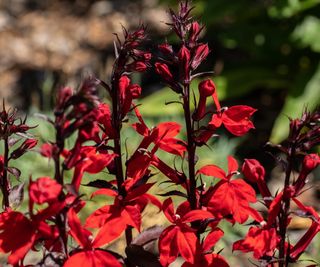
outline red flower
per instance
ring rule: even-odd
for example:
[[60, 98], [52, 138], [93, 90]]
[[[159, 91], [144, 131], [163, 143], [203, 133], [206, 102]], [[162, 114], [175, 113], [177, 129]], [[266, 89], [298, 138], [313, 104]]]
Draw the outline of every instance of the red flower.
[[249, 120], [252, 115], [256, 110], [248, 106], [241, 105], [237, 106], [233, 106], [222, 112], [217, 111], [219, 112], [213, 115], [211, 122], [208, 124], [214, 129], [220, 127], [222, 123], [228, 131], [234, 135], [239, 136], [246, 134], [249, 130], [254, 128], [254, 124]]
[[92, 267], [105, 266], [120, 267], [122, 266], [116, 258], [111, 254], [106, 251], [97, 249], [98, 247], [96, 244], [95, 239], [92, 238], [91, 232], [86, 229], [82, 227], [79, 219], [73, 209], [70, 209], [68, 213], [68, 221], [70, 229], [70, 233], [73, 238], [77, 241], [82, 248], [80, 252], [77, 252], [71, 255], [71, 257], [64, 263], [63, 267], [85, 266]]
[[56, 182], [56, 181], [49, 177], [42, 177], [40, 178], [39, 178], [34, 182], [30, 180], [29, 191], [30, 200], [38, 204], [42, 204], [46, 202], [51, 203], [49, 202], [57, 201], [57, 199], [59, 195], [62, 190], [62, 186]]
[[35, 228], [31, 221], [19, 212], [11, 211], [7, 211], [0, 214], [0, 251], [6, 253], [10, 253], [8, 260], [8, 264], [16, 265], [27, 253], [32, 247], [36, 236]]
[[169, 198], [164, 201], [163, 206], [163, 211], [168, 220], [173, 224], [164, 230], [160, 236], [159, 241], [160, 261], [162, 266], [166, 267], [176, 259], [179, 254], [184, 258], [187, 262], [194, 263], [196, 255], [196, 248], [198, 240], [194, 229], [187, 225], [187, 223], [198, 220], [208, 219], [214, 217], [210, 212], [202, 210], [194, 210], [190, 211], [190, 208], [188, 202], [183, 202], [177, 209], [175, 214], [173, 204], [171, 198]]
[[[76, 158], [75, 156], [74, 161], [76, 164], [72, 182], [72, 185], [74, 185], [76, 190], [78, 190], [80, 186], [81, 180], [84, 173], [85, 172], [87, 172], [93, 174], [101, 172], [105, 167], [109, 165], [116, 156], [115, 154], [98, 154], [95, 147], [88, 146], [84, 146], [79, 149], [79, 152], [76, 153]], [[69, 166], [70, 167], [73, 165]]]
[[202, 243], [201, 245], [198, 239], [198, 241], [195, 259], [194, 263], [185, 262], [182, 266], [183, 267], [218, 267], [216, 266], [223, 267], [229, 267], [229, 266], [222, 256], [218, 254], [210, 253], [215, 245], [223, 235], [223, 231], [218, 228], [215, 228], [208, 234]]
[[231, 180], [232, 175], [237, 174], [238, 164], [232, 156], [228, 156], [228, 175], [222, 169], [215, 165], [206, 165], [196, 172], [221, 179], [215, 186], [210, 188], [206, 193], [205, 198], [205, 204], [212, 213], [218, 218], [222, 218], [231, 215], [234, 220], [240, 223], [244, 223], [248, 219], [249, 215], [258, 221], [262, 220], [261, 216], [252, 208], [250, 207], [250, 203], [256, 202], [256, 195], [254, 189], [243, 180], [244, 179]]
[[130, 180], [127, 180], [128, 185], [126, 188], [127, 194], [125, 198], [119, 195], [115, 191], [108, 189], [101, 189], [95, 192], [94, 195], [101, 194], [115, 197], [114, 205], [107, 205], [100, 208], [89, 216], [86, 221], [86, 227], [96, 228], [100, 228], [93, 244], [98, 247], [106, 244], [110, 242], [121, 235], [122, 232], [129, 226], [135, 228], [140, 232], [141, 222], [141, 213], [148, 202], [151, 202], [160, 208], [161, 206], [160, 202], [154, 197], [146, 193], [153, 184], [145, 184], [138, 187], [130, 184]]
[[253, 252], [256, 259], [259, 259], [264, 256], [272, 256], [277, 246], [279, 240], [277, 236], [275, 228], [269, 228], [251, 227], [248, 232], [244, 240], [236, 241], [233, 245], [233, 250], [240, 250], [243, 252]]
[[[253, 159], [245, 159], [245, 161], [242, 166], [242, 171], [244, 175], [249, 181], [253, 183], [257, 183], [260, 192], [262, 196], [262, 197], [266, 199], [271, 197], [271, 194], [264, 179], [265, 175], [265, 170], [263, 166], [257, 160]], [[270, 200], [265, 200], [267, 207], [270, 203]]]

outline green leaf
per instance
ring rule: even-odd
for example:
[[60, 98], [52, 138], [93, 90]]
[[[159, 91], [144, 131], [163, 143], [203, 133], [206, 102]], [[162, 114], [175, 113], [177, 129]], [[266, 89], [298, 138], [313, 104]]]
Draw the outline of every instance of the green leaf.
[[301, 24], [296, 27], [292, 35], [293, 39], [299, 41], [303, 47], [309, 47], [315, 52], [320, 52], [320, 19], [316, 17], [312, 16], [309, 16], [305, 17]]
[[[289, 129], [289, 124], [288, 117], [293, 118], [299, 117], [302, 113], [304, 108], [306, 107], [310, 110], [314, 109], [319, 105], [320, 101], [320, 63], [318, 67], [311, 79], [305, 84], [304, 80], [299, 83], [296, 83], [296, 86], [292, 87], [287, 97], [283, 108], [280, 114], [276, 120], [272, 131], [270, 141], [274, 143], [279, 143], [287, 137]], [[296, 92], [303, 92], [299, 95], [296, 95]], [[303, 90], [304, 85], [305, 85], [305, 89]]]

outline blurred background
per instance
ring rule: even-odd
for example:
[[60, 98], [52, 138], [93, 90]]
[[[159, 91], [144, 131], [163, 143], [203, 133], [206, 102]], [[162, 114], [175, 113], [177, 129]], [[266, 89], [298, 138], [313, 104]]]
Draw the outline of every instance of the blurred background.
[[[235, 1], [215, 0], [194, 0], [194, 14], [206, 27], [202, 38], [203, 42], [208, 42], [211, 52], [207, 61], [203, 64], [202, 69], [215, 71], [213, 78], [218, 87], [219, 95], [223, 105], [246, 104], [258, 109], [254, 117], [256, 129], [243, 138], [234, 139], [226, 133], [222, 132], [221, 137], [214, 145], [219, 154], [206, 150], [199, 152], [203, 158], [216, 164], [224, 164], [227, 154], [234, 154], [241, 162], [243, 158], [258, 158], [266, 167], [270, 182], [276, 189], [283, 171], [274, 168], [274, 159], [263, 151], [264, 144], [270, 140], [275, 143], [281, 142], [286, 136], [288, 128], [288, 117], [298, 117], [305, 108], [314, 109], [320, 102], [320, 0], [239, 0]], [[32, 115], [36, 112], [49, 113], [53, 106], [55, 90], [63, 85], [77, 86], [85, 75], [93, 74], [107, 82], [114, 58], [113, 47], [114, 33], [121, 33], [121, 26], [133, 28], [142, 22], [147, 25], [150, 38], [149, 49], [167, 39], [173, 43], [177, 41], [174, 36], [168, 35], [169, 31], [166, 24], [168, 20], [166, 11], [168, 7], [175, 9], [177, 5], [177, 0], [90, 0], [0, 0], [0, 99], [5, 99], [11, 107], [16, 107], [28, 114], [31, 122], [40, 126], [35, 130], [35, 134], [46, 140], [52, 136], [52, 129], [43, 125]], [[177, 98], [173, 92], [160, 83], [155, 73], [144, 75], [135, 74], [134, 80], [142, 84], [143, 96], [141, 110], [147, 118], [149, 125], [168, 119], [183, 122], [181, 110], [175, 106], [164, 106], [165, 102]], [[33, 156], [26, 156], [25, 165], [26, 174], [33, 172], [34, 178], [49, 171], [45, 162], [36, 170], [32, 169]], [[313, 179], [314, 189], [307, 193], [306, 202], [319, 208], [320, 192], [317, 179]], [[318, 240], [311, 249], [311, 254], [316, 255], [320, 246]], [[295, 226], [297, 233], [304, 230], [304, 222]], [[237, 229], [230, 240], [237, 240]]]

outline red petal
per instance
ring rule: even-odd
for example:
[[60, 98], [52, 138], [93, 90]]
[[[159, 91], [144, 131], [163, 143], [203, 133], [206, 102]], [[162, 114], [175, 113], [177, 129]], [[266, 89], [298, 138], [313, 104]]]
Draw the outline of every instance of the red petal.
[[202, 174], [209, 176], [215, 177], [223, 180], [227, 180], [226, 174], [224, 170], [223, 170], [219, 167], [215, 165], [207, 165], [205, 166], [204, 166], [197, 171], [197, 174], [201, 173]]
[[191, 263], [194, 263], [196, 251], [197, 238], [196, 233], [182, 229], [179, 231], [177, 231], [177, 243], [180, 254], [185, 260]]
[[15, 265], [19, 262], [18, 261], [23, 259], [26, 254], [31, 248], [33, 244], [35, 237], [35, 231], [34, 227], [30, 221], [21, 213], [13, 211], [7, 211], [0, 214], [0, 251], [6, 253], [12, 252], [8, 260], [10, 264]]
[[204, 252], [205, 251], [210, 251], [220, 239], [224, 234], [224, 233], [221, 229], [217, 228], [215, 229], [214, 229], [209, 233], [204, 241], [202, 247]]
[[134, 206], [128, 206], [130, 205], [126, 206], [125, 207], [121, 214], [122, 218], [125, 219], [127, 225], [129, 225], [135, 228], [139, 231], [140, 231], [141, 223], [141, 213], [139, 209], [138, 209]]
[[114, 210], [114, 206], [107, 205], [100, 208], [91, 214], [86, 220], [85, 227], [96, 228], [100, 227], [104, 225], [108, 219], [108, 218], [112, 216], [112, 211]]
[[163, 267], [166, 267], [176, 259], [178, 255], [179, 251], [178, 252], [177, 237], [177, 232], [179, 231], [179, 227], [175, 226], [170, 226], [164, 230], [161, 234], [159, 238], [159, 246], [160, 258], [160, 262]]
[[102, 188], [100, 189], [99, 189], [96, 191], [92, 193], [91, 198], [95, 197], [93, 196], [102, 195], [110, 196], [114, 197], [117, 196], [117, 192], [114, 191], [114, 190], [107, 188]]
[[230, 174], [238, 170], [238, 163], [234, 157], [230, 156], [227, 157], [228, 161], [228, 173]]
[[202, 220], [206, 219], [213, 218], [213, 214], [211, 212], [203, 210], [192, 210], [185, 214], [181, 219], [182, 222], [187, 223], [192, 222], [198, 220]]
[[73, 254], [64, 264], [63, 266], [66, 267], [84, 266], [89, 267], [103, 267], [105, 266], [120, 267], [122, 266], [116, 258], [108, 252], [100, 250], [95, 250], [93, 251], [85, 251]]
[[96, 248], [99, 247], [103, 246], [109, 243], [119, 237], [127, 227], [127, 224], [124, 219], [120, 217], [116, 217], [109, 220], [108, 221], [99, 231], [97, 235], [92, 244], [92, 246]]
[[76, 213], [73, 209], [70, 209], [68, 212], [68, 222], [70, 229], [70, 233], [74, 239], [78, 242], [78, 244], [82, 246], [82, 248], [91, 248], [91, 243], [89, 239], [89, 237], [93, 234], [81, 226], [81, 223]]
[[169, 221], [173, 223], [175, 220], [175, 215], [173, 203], [171, 198], [166, 199], [163, 203], [162, 208], [165, 215]]
[[222, 120], [224, 125], [228, 131], [237, 136], [241, 136], [247, 133], [250, 129], [254, 128], [253, 124], [249, 119], [251, 116], [256, 110], [248, 106], [233, 106], [224, 111], [222, 115]]

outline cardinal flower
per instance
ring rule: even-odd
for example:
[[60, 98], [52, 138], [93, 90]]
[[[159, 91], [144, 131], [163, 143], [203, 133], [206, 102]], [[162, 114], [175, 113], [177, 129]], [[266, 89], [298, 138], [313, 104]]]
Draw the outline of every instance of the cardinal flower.
[[209, 122], [209, 127], [214, 129], [218, 128], [223, 124], [227, 130], [231, 133], [236, 136], [241, 136], [247, 133], [249, 130], [254, 128], [253, 124], [250, 120], [250, 118], [256, 110], [251, 107], [243, 105], [239, 105], [230, 107], [223, 111], [218, 111], [218, 113], [213, 115], [210, 124]]
[[219, 167], [215, 165], [206, 165], [198, 170], [197, 174], [202, 174], [220, 179], [221, 181], [207, 191], [204, 200], [205, 204], [211, 212], [219, 218], [227, 217], [231, 215], [236, 222], [243, 223], [248, 219], [249, 215], [258, 221], [262, 220], [261, 216], [252, 208], [250, 207], [250, 203], [256, 202], [256, 195], [254, 189], [242, 179], [231, 180], [232, 176], [237, 173], [238, 165], [237, 161], [232, 156], [228, 156], [228, 173], [227, 173]]
[[99, 249], [99, 244], [97, 245], [96, 239], [93, 239], [91, 232], [82, 226], [78, 217], [73, 209], [68, 210], [68, 222], [70, 229], [70, 234], [77, 242], [81, 248], [76, 252], [64, 263], [63, 267], [84, 266], [88, 267], [107, 266], [120, 267], [122, 266], [119, 262], [113, 255], [108, 252], [104, 250]]
[[163, 211], [168, 220], [173, 224], [164, 230], [160, 236], [159, 241], [160, 261], [163, 267], [167, 267], [171, 263], [177, 258], [179, 254], [188, 262], [192, 264], [195, 262], [195, 258], [197, 254], [197, 244], [198, 240], [194, 229], [189, 226], [188, 223], [198, 220], [202, 220], [214, 217], [213, 216], [212, 213], [204, 210], [194, 210], [190, 211], [189, 202], [183, 202], [177, 209], [176, 214], [174, 211], [173, 203], [171, 198], [169, 198], [164, 201], [163, 206]]

